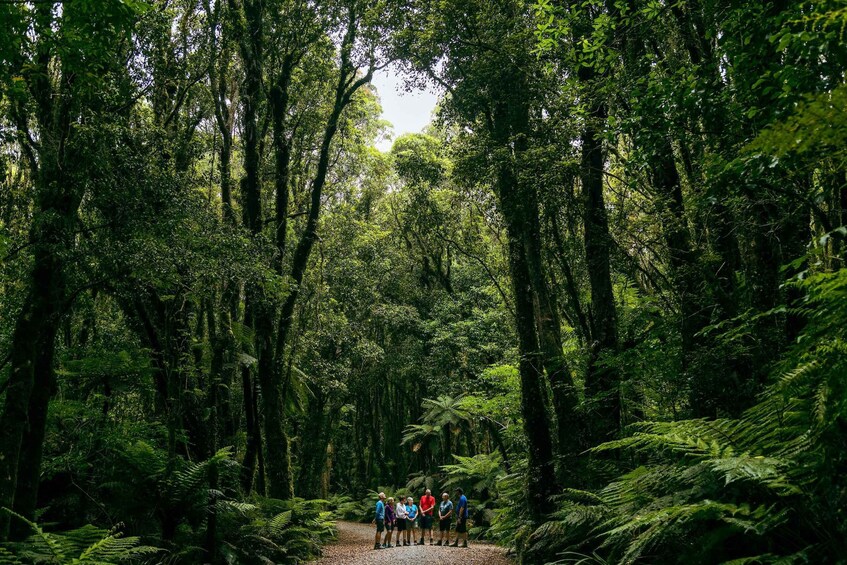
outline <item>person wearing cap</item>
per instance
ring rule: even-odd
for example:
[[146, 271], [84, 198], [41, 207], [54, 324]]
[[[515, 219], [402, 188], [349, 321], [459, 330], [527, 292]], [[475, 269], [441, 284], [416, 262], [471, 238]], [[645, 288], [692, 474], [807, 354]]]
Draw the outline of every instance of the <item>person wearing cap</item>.
[[[435, 545], [440, 546], [444, 545], [445, 546], [449, 545], [450, 532], [450, 528], [452, 520], [453, 510], [453, 504], [450, 500], [447, 492], [442, 493], [442, 500], [439, 506], [438, 512], [439, 514], [439, 540]], [[446, 540], [444, 539], [446, 534]]]
[[436, 502], [434, 497], [432, 495], [430, 489], [426, 489], [425, 494], [421, 497], [419, 505], [420, 515], [420, 521], [421, 537], [419, 543], [420, 545], [424, 545], [424, 540], [427, 530], [429, 533], [429, 541], [430, 545], [433, 545], [433, 535], [432, 531], [433, 525], [433, 514]]
[[380, 492], [378, 496], [378, 500], [376, 504], [375, 514], [375, 518], [373, 522], [376, 526], [374, 549], [381, 549], [380, 541], [385, 528], [385, 492]]
[[383, 546], [385, 548], [389, 548], [393, 547], [391, 543], [392, 536], [396, 525], [396, 518], [394, 508], [394, 497], [388, 497], [386, 506], [385, 507], [385, 527], [386, 531]]
[[452, 547], [459, 547], [460, 538], [464, 540], [462, 547], [467, 549], [468, 545], [467, 523], [468, 515], [468, 501], [461, 488], [457, 488], [455, 492], [459, 497], [456, 507], [456, 531], [457, 535]]
[[406, 509], [407, 507], [407, 528], [405, 541], [405, 545], [417, 545], [416, 526], [418, 515], [418, 508], [414, 503], [413, 497], [409, 496], [407, 499]]

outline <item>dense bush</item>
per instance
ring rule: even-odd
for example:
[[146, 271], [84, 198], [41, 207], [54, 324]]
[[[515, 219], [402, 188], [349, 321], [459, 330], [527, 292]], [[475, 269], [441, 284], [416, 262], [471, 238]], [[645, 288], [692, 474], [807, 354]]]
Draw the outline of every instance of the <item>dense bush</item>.
[[163, 553], [160, 548], [141, 545], [139, 537], [122, 537], [117, 527], [111, 530], [103, 530], [90, 525], [77, 529], [60, 533], [46, 532], [38, 525], [14, 513], [13, 518], [26, 523], [34, 533], [24, 541], [0, 545], [0, 565], [108, 565], [122, 563], [147, 561], [150, 556]]
[[567, 491], [559, 497], [554, 517], [536, 530], [526, 542], [526, 555], [550, 556], [563, 551], [598, 554], [611, 563], [657, 562], [666, 563], [822, 563], [847, 554], [847, 451], [844, 437], [847, 413], [847, 269], [833, 273], [812, 275], [794, 282], [808, 297], [794, 312], [806, 321], [805, 329], [774, 371], [773, 380], [757, 402], [739, 418], [699, 419], [634, 424], [626, 437], [593, 448], [594, 454], [621, 452], [620, 464], [631, 469], [599, 491]]
[[229, 505], [221, 518], [220, 535], [222, 543], [221, 551], [228, 563], [248, 565], [272, 563], [287, 564], [302, 563], [320, 555], [321, 547], [335, 536], [335, 527], [329, 511], [324, 509], [328, 501], [295, 499], [286, 501], [270, 499], [257, 499], [253, 504]]

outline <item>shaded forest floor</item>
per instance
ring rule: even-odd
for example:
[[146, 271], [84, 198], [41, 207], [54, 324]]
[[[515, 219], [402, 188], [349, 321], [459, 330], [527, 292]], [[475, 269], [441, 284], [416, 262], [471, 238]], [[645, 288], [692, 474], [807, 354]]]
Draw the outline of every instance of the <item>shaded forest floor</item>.
[[506, 555], [503, 549], [494, 545], [471, 542], [469, 549], [433, 546], [428, 545], [403, 547], [379, 550], [373, 550], [374, 527], [369, 524], [363, 524], [339, 521], [337, 525], [338, 531], [338, 540], [325, 548], [323, 557], [316, 562], [320, 565], [371, 565], [389, 563], [411, 563], [415, 562], [436, 565], [445, 565], [459, 563], [466, 565], [510, 565], [514, 563]]

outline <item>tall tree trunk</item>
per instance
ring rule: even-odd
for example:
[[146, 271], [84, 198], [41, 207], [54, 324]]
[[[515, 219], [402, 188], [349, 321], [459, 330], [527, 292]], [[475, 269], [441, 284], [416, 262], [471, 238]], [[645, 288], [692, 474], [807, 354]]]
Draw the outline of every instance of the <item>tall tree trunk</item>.
[[[14, 508], [17, 503], [27, 519], [33, 519], [49, 398], [55, 382], [53, 363], [56, 333], [66, 306], [67, 295], [66, 266], [62, 257], [73, 245], [73, 231], [80, 199], [77, 188], [68, 180], [66, 164], [71, 127], [72, 77], [62, 75], [59, 92], [55, 91], [50, 81], [50, 65], [53, 42], [43, 38], [52, 37], [53, 4], [45, 3], [36, 7], [36, 45], [35, 67], [30, 70], [30, 90], [35, 101], [39, 133], [39, 160], [30, 162], [36, 185], [35, 211], [29, 234], [33, 256], [33, 266], [28, 278], [29, 290], [12, 335], [10, 373], [0, 423], [0, 507]], [[0, 542], [9, 534], [9, 513], [0, 512]], [[22, 482], [19, 471], [28, 473]], [[21, 132], [27, 139], [30, 132]]]
[[[0, 506], [19, 509], [24, 517], [33, 520], [49, 399], [55, 386], [55, 374], [53, 366], [56, 333], [64, 307], [65, 294], [64, 265], [58, 254], [70, 245], [68, 236], [76, 209], [75, 205], [63, 209], [49, 204], [34, 220], [34, 264], [31, 276], [31, 291], [16, 323], [12, 338], [11, 368], [2, 415], [0, 415]], [[8, 531], [8, 513], [0, 517], [0, 539], [4, 539]]]
[[[310, 202], [305, 227], [297, 244], [292, 258], [290, 275], [292, 286], [282, 306], [277, 325], [277, 337], [275, 345], [276, 358], [272, 365], [272, 371], [268, 376], [267, 387], [276, 387], [277, 391], [265, 404], [265, 425], [266, 441], [269, 448], [269, 472], [271, 480], [271, 495], [278, 497], [293, 496], [293, 480], [290, 469], [290, 453], [281, 451], [288, 448], [288, 439], [282, 426], [283, 418], [280, 383], [286, 348], [289, 340], [294, 319], [294, 311], [313, 246], [317, 238], [317, 230], [323, 192], [330, 166], [330, 150], [339, 126], [341, 115], [358, 89], [370, 82], [373, 75], [373, 67], [356, 80], [356, 69], [350, 62], [351, 52], [355, 41], [357, 21], [355, 15], [351, 13], [347, 31], [343, 40], [341, 50], [341, 60], [333, 107], [325, 127], [319, 153], [315, 176], [312, 182]], [[278, 243], [285, 244], [285, 225], [280, 218], [281, 226], [277, 232]], [[287, 173], [287, 162], [281, 158], [277, 164]], [[283, 188], [286, 195], [279, 194], [278, 199], [287, 198], [287, 186]], [[276, 457], [271, 457], [270, 450], [273, 441]], [[284, 101], [280, 100], [278, 106], [284, 110]], [[274, 464], [279, 466], [271, 469], [271, 458]], [[263, 397], [268, 395], [268, 391], [263, 389]]]
[[[214, 299], [208, 301], [206, 311], [209, 340], [213, 348], [213, 354], [210, 366], [209, 379], [209, 387], [207, 399], [209, 416], [207, 422], [208, 438], [209, 444], [207, 449], [213, 457], [219, 449], [219, 407], [218, 392], [221, 385], [221, 376], [224, 370], [223, 363], [224, 349], [221, 345], [222, 340], [215, 317]], [[217, 498], [216, 494], [219, 488], [219, 475], [216, 463], [210, 467], [208, 476], [209, 492], [205, 540], [205, 550], [207, 562], [213, 565], [218, 564], [217, 517]]]
[[[36, 441], [38, 420], [30, 421], [29, 414], [32, 407], [33, 388], [36, 383], [36, 371], [43, 378], [45, 357], [52, 359], [53, 345], [45, 343], [44, 337], [48, 329], [44, 324], [46, 320], [55, 319], [49, 299], [30, 297], [26, 302], [18, 318], [13, 335], [10, 363], [11, 367], [2, 414], [0, 418], [0, 507], [14, 508], [16, 503], [30, 506], [22, 500], [18, 501], [16, 495], [21, 471], [29, 472], [36, 458], [40, 464], [40, 445], [23, 446], [24, 439]], [[9, 533], [9, 514], [4, 511], [0, 517], [0, 540], [5, 540]], [[45, 275], [52, 279], [50, 269], [45, 269], [52, 261], [42, 264], [37, 264], [33, 274], [37, 281]], [[33, 492], [29, 482], [38, 480], [30, 474], [20, 481], [24, 491]], [[46, 355], [40, 350], [45, 346], [50, 352]], [[17, 535], [20, 531], [16, 526], [14, 531]], [[28, 513], [27, 518], [32, 519], [33, 515]]]
[[[250, 283], [247, 294], [251, 307], [257, 362], [257, 375], [260, 386], [265, 440], [264, 451], [264, 464], [269, 485], [269, 495], [274, 498], [287, 499], [293, 497], [288, 448], [288, 441], [283, 428], [283, 414], [280, 381], [274, 357], [274, 324], [275, 306], [258, 285]], [[257, 0], [244, 0], [245, 33], [241, 38], [241, 54], [245, 69], [244, 87], [242, 92], [244, 133], [244, 162], [245, 176], [242, 182], [242, 191], [244, 198], [244, 223], [256, 239], [261, 234], [263, 223], [261, 189], [259, 178], [260, 155], [259, 150], [258, 106], [261, 95], [262, 69], [262, 16], [261, 3]], [[262, 465], [261, 453], [257, 452], [261, 469]]]
[[[234, 88], [230, 88], [231, 39], [226, 32], [231, 26], [222, 25], [220, 35], [221, 51], [217, 52], [216, 29], [222, 19], [232, 18], [228, 4], [217, 3], [213, 9], [206, 2], [206, 11], [210, 18], [212, 45], [212, 59], [209, 66], [210, 86], [214, 104], [214, 116], [221, 139], [219, 154], [220, 191], [222, 208], [221, 215], [225, 226], [236, 227], [236, 221], [232, 200], [232, 135], [234, 114], [232, 110], [234, 103]], [[222, 445], [234, 445], [236, 423], [233, 418], [231, 390], [236, 377], [238, 363], [237, 358], [239, 346], [235, 339], [233, 323], [238, 319], [238, 283], [226, 279], [222, 284], [221, 300], [217, 307], [220, 311], [220, 322], [213, 345], [213, 376], [216, 368], [220, 377], [220, 388], [218, 392], [217, 416]], [[209, 314], [214, 319], [214, 311]], [[217, 306], [210, 303], [210, 308]]]
[[695, 334], [709, 322], [697, 298], [701, 294], [698, 290], [698, 269], [686, 222], [681, 182], [674, 158], [670, 141], [666, 138], [661, 138], [656, 146], [652, 147], [650, 162], [651, 181], [658, 194], [661, 208], [666, 212], [661, 223], [664, 240], [668, 248], [671, 276], [680, 309], [680, 325], [683, 371], [687, 371], [695, 346]]
[[539, 222], [537, 196], [533, 187], [527, 187], [523, 192], [528, 215], [524, 223], [525, 233], [524, 237], [531, 282], [537, 308], [536, 319], [544, 369], [552, 391], [552, 400], [556, 423], [556, 453], [560, 463], [559, 475], [563, 477], [572, 469], [579, 451], [578, 415], [577, 410], [578, 400], [576, 388], [570, 370], [564, 357], [561, 329], [555, 292], [549, 287], [541, 256], [541, 236], [538, 228]]
[[[599, 363], [601, 355], [616, 352], [618, 344], [617, 318], [611, 277], [610, 258], [612, 244], [603, 190], [604, 160], [602, 141], [599, 128], [606, 118], [606, 108], [602, 102], [594, 102], [581, 138], [582, 150], [580, 175], [584, 206], [584, 241], [589, 284], [591, 291], [592, 337], [589, 354], [589, 363], [586, 379], [586, 394], [595, 413], [590, 419], [592, 428], [589, 433], [591, 442], [595, 444], [612, 438], [619, 431], [621, 411], [618, 371]], [[582, 82], [589, 85], [594, 73], [588, 67], [581, 67], [579, 75]]]
[[[29, 403], [28, 416], [28, 424], [23, 439], [18, 466], [17, 481], [13, 511], [31, 520], [34, 519], [37, 506], [38, 490], [41, 474], [41, 465], [46, 428], [49, 401], [55, 392], [56, 384], [56, 376], [53, 367], [55, 346], [47, 345], [56, 339], [56, 327], [47, 327], [40, 344], [34, 372], [34, 385]], [[11, 537], [15, 539], [23, 539], [32, 533], [29, 525], [19, 521], [14, 521], [11, 526]]]
[[565, 248], [558, 219], [555, 212], [550, 215], [550, 225], [556, 252], [555, 257], [560, 265], [560, 269], [565, 278], [565, 288], [571, 309], [573, 313], [572, 317], [576, 319], [581, 337], [585, 343], [589, 343], [592, 337], [589, 321], [581, 302], [577, 285], [571, 266], [567, 259], [568, 254]]
[[250, 366], [242, 366], [242, 386], [243, 406], [245, 413], [246, 443], [244, 456], [242, 460], [241, 487], [244, 493], [252, 493], [257, 468], [258, 454], [261, 442], [261, 437], [257, 413], [255, 409], [254, 388]]
[[[517, 173], [515, 160], [510, 156], [501, 156], [497, 165], [496, 188], [507, 230], [510, 273], [514, 293], [516, 326], [519, 340], [519, 371], [521, 387], [521, 409], [524, 419], [525, 434], [528, 442], [528, 501], [531, 514], [537, 519], [544, 515], [548, 500], [556, 488], [550, 423], [543, 393], [543, 358], [539, 344], [535, 319], [532, 277], [527, 245], [527, 222], [532, 221], [527, 209], [526, 195], [522, 192]], [[495, 105], [491, 122], [492, 133], [500, 147], [508, 148], [513, 143], [525, 145], [527, 128], [521, 126], [528, 121], [527, 108], [501, 102]]]

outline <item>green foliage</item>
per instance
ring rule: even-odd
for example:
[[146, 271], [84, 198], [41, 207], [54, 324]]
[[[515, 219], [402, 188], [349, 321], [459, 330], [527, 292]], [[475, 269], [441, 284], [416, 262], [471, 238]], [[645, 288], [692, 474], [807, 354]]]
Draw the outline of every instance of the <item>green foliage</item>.
[[444, 395], [434, 399], [425, 399], [422, 405], [427, 409], [422, 418], [424, 424], [411, 424], [407, 429], [403, 439], [405, 444], [427, 436], [437, 433], [450, 426], [459, 426], [469, 421], [469, 414], [463, 406], [463, 395], [452, 397]]
[[[378, 491], [402, 495], [462, 485], [472, 498], [474, 532], [516, 548], [525, 562], [830, 562], [845, 555], [845, 261], [847, 253], [846, 11], [842, 2], [731, 2], [723, 0], [427, 0], [379, 1], [0, 0], [0, 418], [0, 463], [29, 469], [15, 485], [0, 483], [3, 504], [64, 533], [36, 532], [27, 542], [0, 546], [0, 558], [12, 562], [109, 562], [146, 557], [137, 537], [168, 550], [164, 562], [297, 563], [315, 556], [332, 534], [331, 518], [370, 521]], [[414, 88], [424, 83], [443, 89], [436, 122], [423, 133], [401, 135], [385, 154], [372, 145], [386, 131], [376, 90], [365, 83], [390, 60]], [[98, 528], [121, 522], [128, 537]]]
[[362, 500], [357, 500], [348, 495], [336, 494], [329, 498], [328, 507], [335, 519], [359, 522], [368, 522], [369, 516], [373, 512], [369, 505], [371, 501], [369, 497]]
[[[119, 464], [111, 469], [104, 483], [100, 486], [113, 508], [122, 513], [127, 521], [143, 520], [149, 516], [154, 516], [165, 531], [184, 523], [199, 527], [207, 511], [207, 507], [211, 494], [208, 483], [208, 477], [211, 470], [215, 469], [226, 474], [227, 469], [236, 470], [237, 463], [232, 460], [231, 448], [224, 448], [208, 459], [196, 462], [190, 462], [180, 458], [169, 460], [166, 452], [142, 441], [125, 447], [117, 456]], [[131, 481], [127, 482], [127, 477], [132, 477]]]
[[110, 530], [103, 530], [90, 525], [74, 530], [58, 533], [44, 531], [41, 526], [7, 509], [1, 511], [12, 513], [13, 517], [26, 523], [34, 533], [23, 542], [7, 543], [0, 546], [0, 562], [4, 565], [114, 565], [143, 560], [163, 551], [159, 548], [141, 545], [140, 537], [122, 537], [118, 526]]
[[330, 498], [327, 507], [335, 519], [367, 523], [374, 521], [376, 503], [379, 499], [379, 492], [386, 493], [386, 499], [393, 498], [397, 501], [401, 497], [405, 498], [418, 492], [423, 489], [407, 485], [404, 489], [397, 489], [389, 487], [379, 487], [358, 500], [348, 495], [335, 495]]
[[503, 497], [503, 483], [508, 477], [500, 454], [496, 452], [489, 454], [478, 454], [472, 457], [453, 456], [457, 463], [441, 466], [446, 475], [444, 486], [447, 492], [451, 491], [453, 487], [462, 487], [470, 502], [470, 519], [473, 525], [470, 532], [475, 537], [487, 537], [492, 523], [495, 519], [498, 508], [504, 503]]
[[502, 463], [502, 457], [496, 452], [489, 455], [479, 454], [471, 457], [453, 456], [458, 463], [441, 466], [448, 477], [444, 487], [463, 487], [469, 491], [484, 496], [497, 491], [499, 481], [503, 479], [505, 472]]
[[777, 159], [793, 154], [802, 154], [812, 151], [829, 153], [841, 160], [845, 159], [844, 150], [847, 139], [847, 124], [840, 109], [847, 103], [847, 85], [840, 85], [829, 91], [810, 95], [796, 106], [795, 112], [783, 121], [771, 125], [752, 141], [748, 148], [750, 152], [762, 152]]
[[223, 507], [221, 533], [222, 551], [228, 562], [249, 565], [267, 563], [293, 564], [305, 562], [319, 555], [322, 546], [335, 536], [335, 526], [331, 518], [332, 512], [323, 509], [330, 501], [294, 499], [286, 501], [257, 498], [252, 505], [237, 507]]
[[594, 448], [594, 453], [622, 450], [643, 463], [597, 492], [564, 492], [553, 520], [536, 529], [529, 552], [547, 556], [559, 551], [599, 547], [600, 554], [614, 562], [630, 563], [647, 558], [677, 563], [825, 561], [842, 553], [846, 522], [843, 517], [843, 476], [831, 472], [845, 463], [842, 428], [847, 411], [847, 395], [842, 378], [847, 370], [847, 306], [847, 270], [805, 276], [792, 283], [807, 292], [807, 299], [798, 312], [808, 323], [758, 403], [737, 419], [649, 422], [633, 425], [630, 435]]

